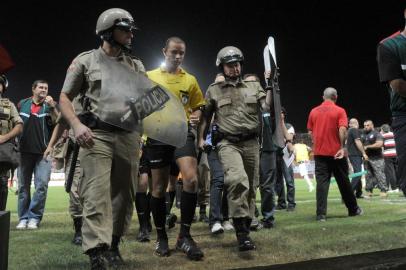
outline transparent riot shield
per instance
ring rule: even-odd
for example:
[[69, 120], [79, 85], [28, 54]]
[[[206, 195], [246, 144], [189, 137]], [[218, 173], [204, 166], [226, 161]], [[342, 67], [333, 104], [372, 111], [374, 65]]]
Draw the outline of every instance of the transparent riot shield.
[[101, 85], [100, 102], [98, 108], [98, 114], [101, 120], [110, 124], [124, 129], [130, 131], [137, 131], [142, 132], [151, 138], [173, 146], [180, 147], [185, 144], [187, 136], [187, 119], [183, 107], [178, 98], [169, 91], [158, 85], [156, 85], [143, 74], [131, 70], [128, 66], [108, 57], [101, 52], [99, 55], [99, 61], [101, 73]]

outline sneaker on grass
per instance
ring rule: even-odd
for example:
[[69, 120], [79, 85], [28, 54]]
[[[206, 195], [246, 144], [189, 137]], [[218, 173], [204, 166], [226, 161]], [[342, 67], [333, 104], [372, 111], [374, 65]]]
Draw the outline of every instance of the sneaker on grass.
[[16, 229], [21, 230], [25, 230], [27, 227], [28, 220], [27, 219], [23, 219], [21, 220], [20, 220], [16, 227]]

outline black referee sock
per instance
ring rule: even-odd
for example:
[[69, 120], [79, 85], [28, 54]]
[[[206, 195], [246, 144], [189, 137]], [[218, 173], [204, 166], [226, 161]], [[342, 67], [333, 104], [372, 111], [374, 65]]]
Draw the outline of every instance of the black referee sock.
[[139, 221], [140, 227], [145, 229], [148, 225], [148, 220], [150, 217], [150, 210], [148, 198], [146, 193], [144, 192], [137, 192], [136, 194], [135, 201], [135, 205]]
[[196, 205], [197, 201], [197, 193], [189, 193], [185, 191], [182, 191], [181, 200], [181, 208], [180, 206], [181, 214], [181, 225], [180, 232], [179, 236], [181, 237], [190, 236], [190, 229], [193, 218], [195, 214]]
[[165, 193], [166, 205], [166, 214], [169, 215], [173, 206], [174, 200], [176, 195], [176, 191], [170, 191]]
[[167, 235], [165, 229], [165, 222], [166, 218], [165, 213], [166, 209], [165, 202], [165, 198], [156, 198], [153, 196], [151, 196], [150, 205], [152, 214], [154, 219], [154, 223], [157, 231], [157, 237], [161, 239], [163, 238], [167, 238]]
[[147, 219], [149, 220], [151, 215], [151, 208], [150, 206], [151, 194], [149, 191], [146, 196], [147, 198], [147, 207], [145, 211]]

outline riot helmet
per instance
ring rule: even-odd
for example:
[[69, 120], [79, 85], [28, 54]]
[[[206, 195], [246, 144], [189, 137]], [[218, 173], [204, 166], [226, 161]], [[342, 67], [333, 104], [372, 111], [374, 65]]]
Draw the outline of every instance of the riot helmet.
[[115, 41], [113, 35], [113, 30], [116, 28], [120, 29], [124, 31], [132, 31], [136, 29], [135, 23], [133, 18], [131, 14], [127, 11], [123, 9], [117, 8], [112, 8], [103, 12], [99, 17], [97, 21], [96, 28], [96, 34], [103, 40], [109, 42], [113, 46], [117, 46], [127, 52], [131, 52], [131, 44], [121, 44]]
[[218, 52], [216, 62], [216, 66], [220, 68], [221, 69], [223, 64], [234, 62], [240, 62], [240, 64], [242, 64], [244, 60], [244, 58], [243, 54], [239, 48], [232, 46], [227, 46], [223, 48]]
[[7, 77], [3, 74], [1, 75], [0, 76], [0, 84], [4, 85], [3, 86], [3, 93], [7, 90], [8, 86], [8, 82]]

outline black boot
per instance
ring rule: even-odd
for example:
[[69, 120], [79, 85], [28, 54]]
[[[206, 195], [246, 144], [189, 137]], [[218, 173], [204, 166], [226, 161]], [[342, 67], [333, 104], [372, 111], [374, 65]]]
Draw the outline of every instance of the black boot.
[[8, 176], [1, 176], [0, 179], [0, 211], [4, 211], [6, 208], [8, 193]]
[[251, 219], [249, 218], [233, 218], [233, 222], [236, 232], [237, 239], [238, 243], [238, 247], [239, 251], [244, 251], [255, 250], [256, 248], [255, 244], [249, 236], [249, 224], [251, 223]]
[[151, 223], [146, 219], [150, 219], [149, 202], [147, 194], [143, 192], [138, 192], [137, 194], [136, 192], [135, 204], [137, 212], [139, 223], [139, 230], [137, 238], [137, 241], [142, 242], [149, 242], [150, 240], [150, 232], [148, 226]]
[[81, 245], [82, 243], [82, 235], [81, 231], [82, 225], [82, 217], [75, 217], [77, 218], [73, 218], [74, 226], [75, 231], [74, 236], [72, 240], [72, 243], [76, 245]]
[[149, 232], [147, 227], [140, 227], [139, 230], [138, 234], [136, 240], [137, 238], [137, 241], [142, 243], [145, 242], [149, 242], [150, 240], [150, 232]]
[[105, 253], [105, 257], [111, 267], [117, 267], [124, 264], [124, 262], [119, 251], [119, 245], [121, 237], [113, 235], [112, 237], [112, 241], [111, 246]]
[[90, 260], [91, 270], [107, 270], [103, 256], [103, 251], [104, 253], [105, 248], [100, 247], [96, 247], [89, 250], [86, 253], [89, 257]]
[[150, 240], [150, 233], [149, 229], [150, 221], [148, 224], [147, 216], [146, 218], [145, 214], [138, 214], [139, 224], [139, 230], [137, 238], [137, 241], [142, 242], [149, 242]]
[[209, 223], [209, 219], [207, 215], [206, 214], [206, 205], [200, 205], [199, 214], [199, 220], [200, 222]]

